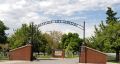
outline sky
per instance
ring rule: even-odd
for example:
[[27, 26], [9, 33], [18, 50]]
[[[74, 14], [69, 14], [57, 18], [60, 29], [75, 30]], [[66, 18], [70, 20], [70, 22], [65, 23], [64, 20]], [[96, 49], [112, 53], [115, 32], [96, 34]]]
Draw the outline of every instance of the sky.
[[[68, 20], [72, 22], [74, 22], [78, 24], [83, 25], [84, 20], [86, 23], [86, 37], [92, 37], [90, 36], [94, 35], [94, 28], [95, 24], [97, 27], [101, 21], [105, 21], [106, 17], [106, 13], [107, 7], [111, 7], [114, 11], [118, 13], [117, 16], [120, 17], [120, 0], [0, 0], [0, 21], [1, 19], [8, 28], [9, 26], [9, 30], [6, 31], [7, 34], [13, 34], [15, 29], [16, 29], [20, 28], [23, 23], [25, 23], [29, 24], [30, 22], [34, 22], [36, 24], [40, 24], [40, 23], [52, 20]], [[76, 27], [70, 25], [64, 24], [53, 24], [55, 23], [47, 25], [46, 25], [39, 28], [42, 32], [54, 31], [60, 31], [64, 33], [72, 32], [74, 33], [78, 33], [81, 38], [83, 34], [82, 30]]]

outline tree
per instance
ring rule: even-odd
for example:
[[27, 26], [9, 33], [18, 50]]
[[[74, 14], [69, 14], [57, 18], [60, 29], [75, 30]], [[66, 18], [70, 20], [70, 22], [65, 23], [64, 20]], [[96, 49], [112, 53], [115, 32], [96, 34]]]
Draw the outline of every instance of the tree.
[[106, 42], [107, 40], [109, 44], [112, 50], [113, 49], [116, 53], [116, 61], [118, 62], [119, 61], [119, 57], [120, 45], [120, 23], [117, 23], [113, 25], [109, 25], [106, 30], [106, 32], [110, 32], [108, 33], [107, 34], [106, 39], [107, 37]]
[[39, 52], [44, 50], [41, 50], [41, 47], [45, 46], [43, 44], [45, 43], [42, 43], [46, 41], [43, 40], [43, 37], [41, 31], [38, 29], [37, 24], [36, 26], [33, 22], [28, 25], [26, 24], [22, 24], [22, 27], [17, 29], [14, 34], [9, 37], [10, 47], [10, 49], [13, 49], [27, 44], [30, 43], [33, 45], [33, 52], [38, 52], [39, 54]]
[[53, 49], [58, 49], [59, 47], [60, 42], [62, 37], [62, 33], [58, 31], [50, 31], [50, 32], [45, 34], [47, 40], [52, 50]]
[[46, 39], [47, 40], [46, 47], [46, 52], [49, 54], [53, 53], [52, 52], [52, 50], [56, 49], [60, 49], [59, 44], [60, 46], [61, 41], [62, 33], [58, 31], [50, 31], [47, 33], [48, 32], [44, 33], [45, 40]]
[[107, 17], [106, 20], [107, 18], [106, 23], [109, 24], [113, 24], [118, 22], [118, 18], [116, 16], [117, 13], [113, 11], [109, 6], [108, 9], [106, 13], [107, 15]]
[[76, 52], [79, 51], [79, 48], [82, 44], [82, 39], [80, 39], [78, 34], [76, 33], [67, 33], [69, 34], [64, 34], [62, 37], [61, 42], [62, 40], [61, 46], [63, 50], [64, 48], [66, 52], [71, 51], [72, 51], [73, 55], [75, 51]]
[[8, 45], [7, 36], [5, 32], [5, 30], [8, 30], [8, 26], [7, 28], [1, 20], [0, 21], [0, 52], [4, 53], [4, 56], [6, 56], [6, 52], [8, 51]]
[[8, 42], [5, 41], [7, 41], [7, 37], [5, 33], [5, 30], [8, 30], [8, 26], [7, 28], [1, 20], [0, 21], [0, 44], [4, 44]]
[[44, 35], [43, 33], [40, 40], [41, 40], [41, 43], [39, 47], [40, 49], [39, 48], [40, 52], [43, 52], [45, 56], [46, 51], [48, 54], [48, 49], [46, 49], [50, 46], [48, 46], [48, 42]]
[[[108, 52], [108, 51], [111, 52], [110, 50], [111, 49], [106, 47], [110, 47], [108, 46], [104, 46], [105, 42], [104, 44], [105, 40], [105, 38], [107, 37], [103, 36], [107, 34], [104, 32], [106, 30], [106, 26], [103, 24], [103, 20], [99, 26], [99, 30], [95, 25], [95, 30], [94, 33], [96, 34], [89, 39], [90, 41], [92, 49], [93, 48], [101, 51]], [[105, 49], [107, 48], [107, 50]]]
[[108, 52], [114, 52], [115, 50], [116, 54], [116, 61], [118, 62], [119, 61], [119, 57], [120, 45], [120, 27], [119, 29], [120, 25], [120, 22], [116, 16], [117, 13], [113, 11], [109, 6], [108, 9], [106, 13], [107, 14], [106, 23], [105, 25], [103, 22], [99, 25], [99, 28], [95, 27], [95, 35], [91, 37], [90, 41], [92, 45], [92, 47], [101, 51]]
[[10, 43], [10, 49], [12, 49], [25, 45], [27, 42], [28, 44], [29, 35], [29, 31], [28, 33], [29, 29], [27, 24], [22, 24], [22, 27], [16, 30], [15, 29], [15, 33], [9, 37], [9, 43], [10, 41], [9, 45]]

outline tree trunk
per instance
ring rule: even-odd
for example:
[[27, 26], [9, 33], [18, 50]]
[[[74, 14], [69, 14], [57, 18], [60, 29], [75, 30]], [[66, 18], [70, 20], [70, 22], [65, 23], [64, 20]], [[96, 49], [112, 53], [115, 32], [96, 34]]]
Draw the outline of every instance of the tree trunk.
[[39, 51], [37, 52], [38, 54], [39, 56]]
[[116, 50], [116, 62], [119, 62], [119, 50]]
[[45, 57], [45, 53], [44, 51], [44, 55]]
[[45, 55], [45, 50], [44, 52], [44, 57]]

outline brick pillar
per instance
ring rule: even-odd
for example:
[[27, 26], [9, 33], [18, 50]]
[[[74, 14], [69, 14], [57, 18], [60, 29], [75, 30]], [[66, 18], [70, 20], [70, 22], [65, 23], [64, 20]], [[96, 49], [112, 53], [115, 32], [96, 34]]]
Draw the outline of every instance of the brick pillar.
[[86, 54], [85, 56], [86, 52], [86, 48], [85, 47], [81, 47], [80, 59], [78, 60], [82, 63], [86, 63]]

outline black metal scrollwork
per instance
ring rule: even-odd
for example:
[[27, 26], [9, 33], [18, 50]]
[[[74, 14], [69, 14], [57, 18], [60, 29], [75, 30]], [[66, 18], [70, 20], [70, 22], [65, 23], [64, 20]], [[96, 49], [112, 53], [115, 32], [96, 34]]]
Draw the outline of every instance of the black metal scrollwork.
[[38, 24], [38, 28], [39, 27], [49, 24], [54, 23], [62, 23], [71, 25], [79, 28], [83, 30], [83, 26], [73, 22], [64, 20], [50, 20], [52, 21], [48, 21]]

